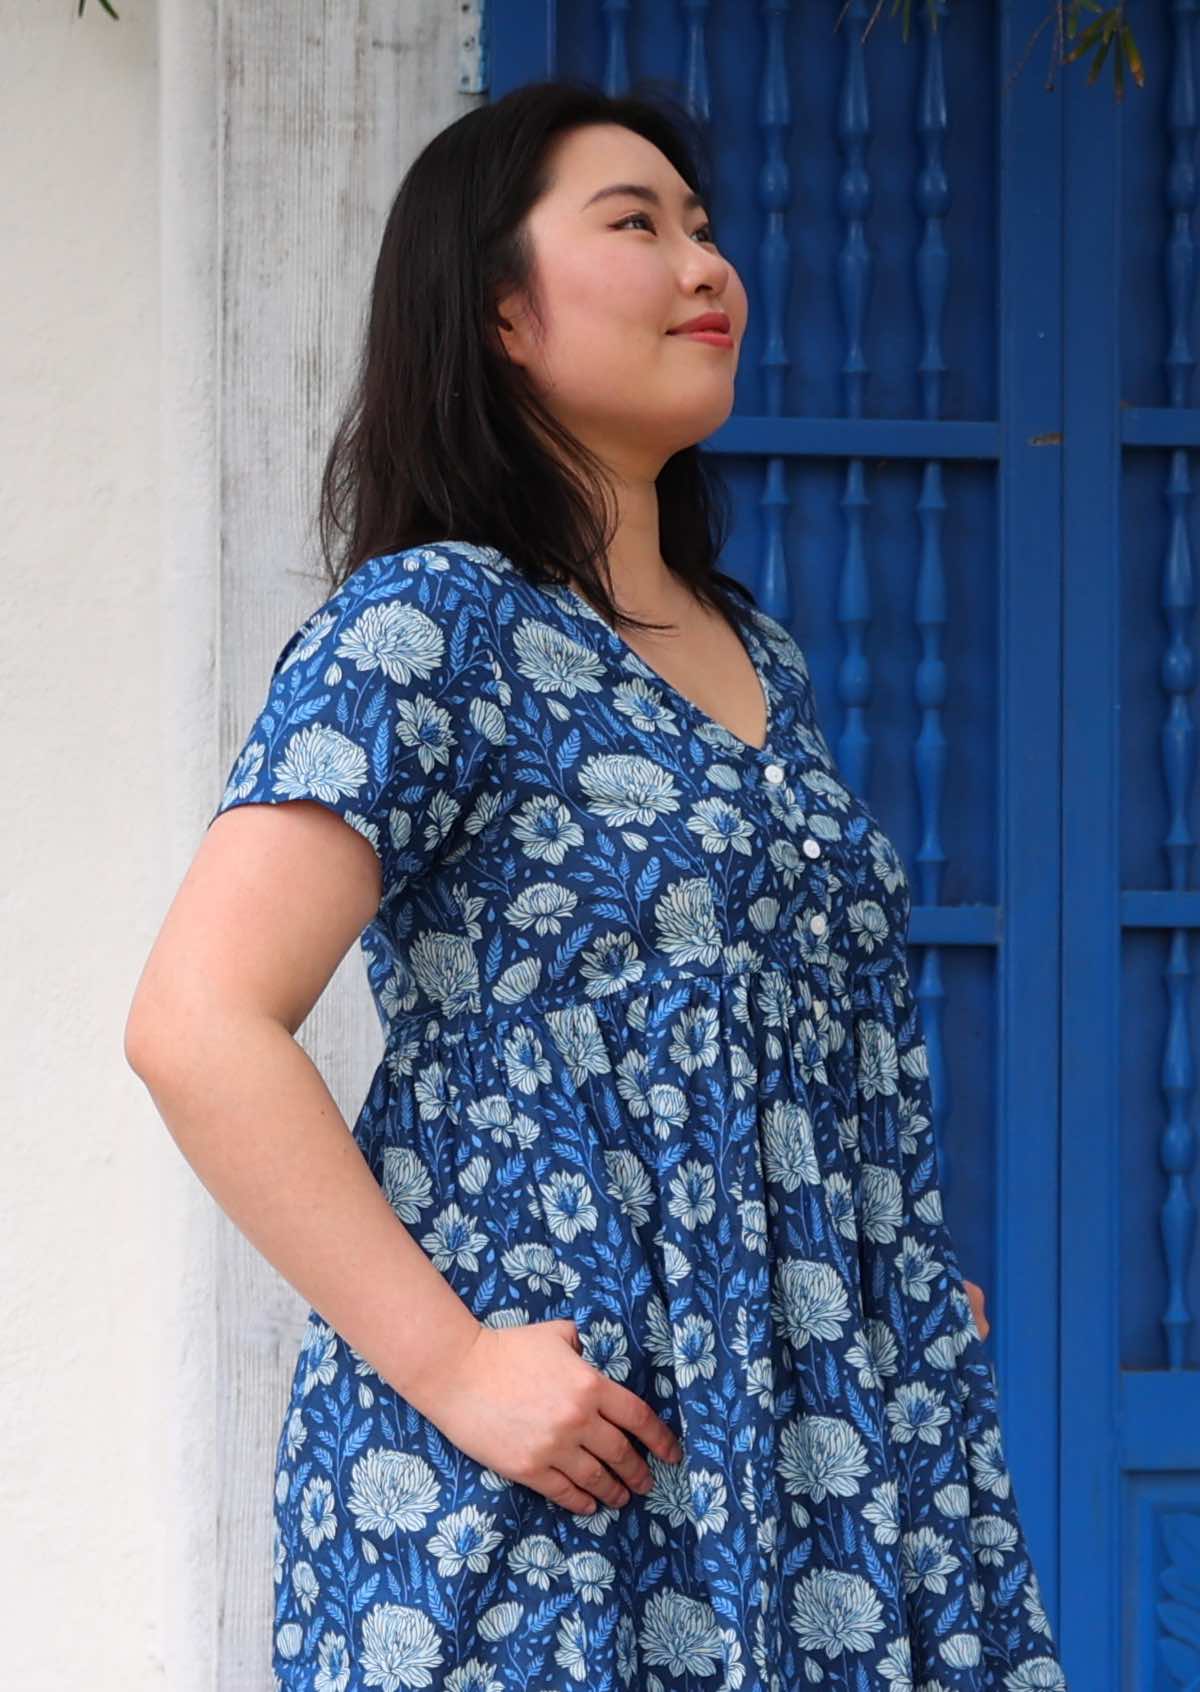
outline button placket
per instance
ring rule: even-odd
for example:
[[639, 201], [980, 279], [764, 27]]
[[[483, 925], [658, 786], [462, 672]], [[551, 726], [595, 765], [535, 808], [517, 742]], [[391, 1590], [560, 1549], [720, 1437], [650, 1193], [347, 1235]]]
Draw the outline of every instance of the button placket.
[[813, 868], [814, 878], [809, 884], [810, 894], [814, 895], [805, 919], [805, 928], [814, 940], [825, 940], [829, 934], [834, 902], [829, 885], [830, 877], [837, 874], [837, 856], [830, 842], [819, 840], [814, 834], [802, 833], [798, 849]]
[[[762, 765], [762, 779], [772, 788], [774, 797], [787, 802], [787, 808], [795, 808], [795, 796], [791, 787], [787, 784], [787, 769], [772, 754]], [[821, 901], [825, 908], [813, 911], [806, 919], [807, 932], [815, 939], [821, 940], [828, 934], [831, 900], [823, 878], [819, 884], [823, 890]], [[805, 858], [815, 865], [817, 860], [826, 860], [826, 869], [832, 869], [832, 863], [823, 844], [813, 835], [805, 834], [800, 841], [800, 850]]]

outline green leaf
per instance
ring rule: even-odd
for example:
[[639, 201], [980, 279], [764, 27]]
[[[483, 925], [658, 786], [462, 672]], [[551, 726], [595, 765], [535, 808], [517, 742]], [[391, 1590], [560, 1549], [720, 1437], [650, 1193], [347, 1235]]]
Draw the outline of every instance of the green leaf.
[[1092, 12], [1098, 12], [1102, 9], [1098, 0], [1074, 0], [1067, 18], [1067, 35], [1073, 38], [1079, 26], [1079, 13], [1085, 9]]
[[[1089, 86], [1094, 84], [1100, 75], [1104, 60], [1108, 53], [1113, 37], [1108, 34], [1094, 57], [1088, 76], [1088, 82]], [[1120, 57], [1118, 53], [1116, 63], [1120, 63]]]
[[1101, 18], [1088, 25], [1079, 38], [1077, 43], [1070, 52], [1064, 54], [1064, 60], [1068, 62], [1076, 60], [1098, 42], [1104, 31], [1105, 19]]
[[1126, 57], [1131, 73], [1139, 87], [1145, 87], [1145, 75], [1143, 62], [1130, 25], [1127, 23], [1122, 26], [1122, 39]]

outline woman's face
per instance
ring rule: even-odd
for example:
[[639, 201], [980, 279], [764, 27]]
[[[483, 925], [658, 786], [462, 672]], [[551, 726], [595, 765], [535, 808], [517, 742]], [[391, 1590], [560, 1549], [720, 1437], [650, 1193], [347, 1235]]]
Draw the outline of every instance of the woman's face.
[[[525, 367], [544, 404], [588, 445], [628, 473], [655, 476], [668, 456], [708, 436], [726, 420], [733, 407], [735, 374], [747, 318], [747, 299], [740, 277], [715, 244], [705, 205], [688, 205], [689, 187], [658, 147], [622, 125], [585, 125], [556, 139], [550, 160], [555, 183], [529, 214], [541, 326], [526, 312], [516, 294], [498, 302], [508, 357]], [[709, 309], [727, 314], [732, 348], [672, 333], [679, 325]], [[658, 204], [630, 191], [603, 193], [616, 184], [637, 185], [658, 195]]]

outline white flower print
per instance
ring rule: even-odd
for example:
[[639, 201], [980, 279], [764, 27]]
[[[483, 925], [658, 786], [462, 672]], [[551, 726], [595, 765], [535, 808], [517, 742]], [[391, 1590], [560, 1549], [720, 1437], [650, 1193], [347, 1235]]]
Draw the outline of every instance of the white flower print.
[[352, 1665], [346, 1637], [332, 1628], [322, 1636], [318, 1649], [318, 1668], [313, 1684], [315, 1692], [348, 1692]]
[[588, 1604], [602, 1604], [613, 1586], [615, 1571], [611, 1560], [593, 1551], [586, 1551], [567, 1558], [568, 1573], [578, 1596]]
[[488, 1243], [488, 1238], [457, 1202], [450, 1202], [434, 1217], [430, 1228], [421, 1238], [421, 1245], [441, 1273], [447, 1273], [454, 1268], [477, 1272], [480, 1266], [479, 1253]]
[[944, 1594], [947, 1589], [947, 1578], [960, 1566], [961, 1560], [952, 1550], [950, 1540], [929, 1526], [904, 1534], [901, 1549], [901, 1575], [906, 1593], [922, 1589]]
[[560, 933], [565, 922], [573, 915], [577, 902], [576, 895], [549, 882], [545, 882], [524, 888], [521, 894], [506, 907], [505, 914], [506, 920], [519, 930], [529, 929], [539, 935]]
[[430, 1684], [433, 1672], [443, 1660], [435, 1627], [424, 1611], [413, 1606], [379, 1602], [372, 1606], [363, 1618], [360, 1662], [368, 1685], [397, 1688], [424, 1687]]
[[638, 1643], [642, 1659], [647, 1665], [664, 1668], [672, 1678], [711, 1676], [715, 1673], [722, 1654], [721, 1631], [712, 1608], [706, 1602], [667, 1588], [650, 1594], [644, 1607]]
[[554, 1293], [563, 1281], [559, 1261], [548, 1245], [514, 1245], [501, 1256], [501, 1266], [510, 1280], [529, 1287], [532, 1293]]
[[634, 1152], [618, 1148], [605, 1151], [604, 1158], [610, 1177], [607, 1187], [608, 1193], [619, 1205], [622, 1212], [636, 1229], [644, 1226], [651, 1216], [654, 1190], [646, 1164]]
[[873, 899], [865, 899], [852, 903], [846, 910], [846, 923], [859, 949], [866, 955], [871, 955], [889, 939], [890, 929], [886, 916], [879, 902]]
[[791, 1193], [804, 1183], [819, 1184], [821, 1177], [812, 1122], [808, 1111], [804, 1105], [788, 1101], [780, 1101], [769, 1105], [762, 1128], [763, 1163], [768, 1179]]
[[538, 1186], [547, 1225], [556, 1239], [571, 1241], [582, 1231], [596, 1229], [599, 1214], [593, 1199], [592, 1189], [584, 1176], [574, 1171], [555, 1171]]
[[519, 672], [539, 693], [560, 694], [568, 700], [582, 693], [599, 693], [603, 684], [604, 665], [586, 646], [548, 624], [535, 619], [524, 619], [514, 632], [512, 642]]
[[665, 702], [661, 690], [642, 678], [635, 677], [630, 680], [616, 683], [612, 690], [613, 709], [629, 718], [632, 726], [640, 731], [680, 737], [681, 731], [676, 714]]
[[383, 1188], [390, 1205], [405, 1222], [418, 1222], [423, 1209], [428, 1208], [433, 1201], [433, 1186], [429, 1171], [419, 1156], [408, 1147], [395, 1146], [385, 1148], [383, 1155]]
[[677, 963], [713, 964], [719, 954], [720, 945], [711, 885], [708, 881], [696, 878], [673, 883], [655, 907], [654, 916], [659, 950]]
[[856, 1370], [858, 1383], [865, 1388], [881, 1388], [887, 1378], [895, 1373], [899, 1362], [899, 1349], [894, 1334], [886, 1322], [872, 1316], [855, 1336], [855, 1343], [847, 1350], [847, 1362]]
[[685, 1229], [694, 1230], [711, 1221], [716, 1209], [715, 1199], [716, 1187], [715, 1174], [711, 1164], [699, 1159], [693, 1159], [679, 1166], [670, 1179], [668, 1209], [671, 1215], [677, 1217]]
[[310, 1548], [315, 1551], [322, 1543], [333, 1538], [338, 1526], [334, 1502], [333, 1490], [328, 1481], [321, 1476], [310, 1481], [303, 1489], [299, 1521], [300, 1529]]
[[507, 1563], [514, 1575], [523, 1580], [532, 1588], [547, 1592], [565, 1573], [567, 1565], [563, 1552], [555, 1540], [539, 1533], [523, 1537], [508, 1553]]
[[720, 798], [701, 800], [692, 810], [688, 818], [687, 827], [696, 833], [704, 850], [715, 855], [730, 851], [751, 854], [754, 831], [752, 825], [736, 806]]
[[875, 1538], [879, 1543], [888, 1545], [897, 1543], [901, 1536], [901, 1526], [899, 1506], [899, 1491], [896, 1481], [886, 1481], [873, 1488], [871, 1500], [862, 1506], [862, 1515], [872, 1526]]
[[559, 798], [548, 794], [535, 794], [516, 810], [511, 826], [511, 835], [529, 858], [560, 866], [572, 849], [583, 844], [585, 837], [582, 829], [572, 820], [570, 811]]
[[437, 622], [419, 607], [398, 598], [367, 607], [348, 628], [336, 647], [337, 656], [350, 659], [361, 672], [380, 668], [390, 680], [406, 685], [415, 677], [426, 682], [441, 666], [445, 650], [445, 637]]
[[[426, 772], [449, 764], [455, 741], [450, 713], [426, 695], [419, 694], [412, 698], [403, 700], [398, 705], [395, 732], [402, 745], [416, 751], [420, 768]], [[459, 807], [454, 804], [454, 815], [458, 814]]]
[[780, 1325], [790, 1344], [800, 1351], [814, 1337], [827, 1341], [839, 1341], [850, 1316], [850, 1305], [844, 1280], [832, 1266], [820, 1261], [790, 1258], [778, 1265], [776, 1300]]
[[1011, 1478], [1004, 1457], [1001, 1434], [997, 1427], [993, 1426], [985, 1430], [981, 1438], [971, 1442], [970, 1448], [972, 1472], [976, 1487], [981, 1491], [989, 1491], [997, 1497], [1004, 1498], [1009, 1497]]
[[886, 1405], [886, 1413], [891, 1423], [892, 1436], [899, 1443], [907, 1443], [915, 1439], [936, 1446], [942, 1443], [941, 1428], [951, 1420], [951, 1412], [944, 1402], [944, 1395], [927, 1387], [921, 1381], [899, 1385], [892, 1400]]
[[[358, 795], [369, 777], [369, 768], [365, 751], [355, 740], [328, 725], [317, 723], [298, 731], [288, 739], [276, 772], [272, 791], [288, 799], [315, 798], [331, 802]], [[247, 763], [235, 773], [232, 791], [251, 790], [265, 751], [261, 744], [255, 743], [249, 750]]]
[[590, 997], [597, 998], [620, 992], [644, 975], [645, 961], [639, 956], [636, 938], [628, 931], [617, 933], [610, 931], [600, 936], [581, 961], [581, 974]]
[[687, 1475], [689, 1490], [688, 1519], [698, 1536], [702, 1537], [707, 1533], [722, 1533], [729, 1519], [726, 1506], [727, 1488], [720, 1470], [695, 1468], [689, 1470]]
[[545, 1053], [544, 1045], [535, 1028], [530, 1025], [518, 1025], [504, 1040], [505, 1071], [509, 1083], [516, 1091], [529, 1095], [552, 1079], [553, 1069]]
[[491, 1554], [503, 1541], [503, 1535], [494, 1529], [495, 1516], [468, 1505], [462, 1510], [443, 1516], [427, 1542], [428, 1551], [437, 1557], [438, 1573], [444, 1577], [458, 1575], [466, 1567], [477, 1573], [485, 1573], [491, 1563]]
[[312, 1565], [307, 1559], [301, 1559], [294, 1563], [292, 1570], [292, 1590], [300, 1607], [306, 1615], [311, 1615], [315, 1604], [320, 1594], [320, 1584]]
[[891, 1095], [897, 1091], [898, 1065], [894, 1037], [885, 1024], [865, 1018], [858, 1030], [859, 1069], [858, 1074], [860, 1094], [864, 1099], [870, 1100], [880, 1095]]
[[318, 1386], [327, 1386], [337, 1378], [338, 1366], [337, 1336], [328, 1324], [310, 1319], [305, 1329], [298, 1360], [297, 1376], [300, 1395], [305, 1398]]
[[876, 1243], [892, 1243], [903, 1222], [903, 1195], [900, 1177], [896, 1170], [865, 1161], [861, 1166], [861, 1231], [866, 1238]]
[[679, 791], [670, 772], [646, 758], [621, 754], [592, 756], [585, 761], [580, 777], [580, 784], [592, 811], [611, 826], [621, 826], [634, 823], [650, 825], [661, 816], [678, 808]]
[[694, 1313], [673, 1327], [674, 1349], [674, 1368], [680, 1387], [690, 1386], [697, 1378], [712, 1378], [716, 1367], [716, 1351], [713, 1325], [705, 1318]]
[[620, 1324], [611, 1320], [597, 1320], [581, 1331], [582, 1354], [589, 1363], [613, 1380], [624, 1381], [629, 1377], [631, 1370], [630, 1350], [627, 1335]]
[[671, 1041], [668, 1048], [668, 1056], [687, 1074], [714, 1063], [720, 1054], [719, 1029], [716, 1011], [712, 1006], [698, 1005], [683, 1014], [673, 1025]]
[[854, 1573], [824, 1568], [802, 1577], [794, 1588], [790, 1621], [802, 1647], [823, 1652], [831, 1662], [844, 1654], [865, 1653], [871, 1649], [874, 1635], [885, 1626], [879, 1598], [865, 1579]]

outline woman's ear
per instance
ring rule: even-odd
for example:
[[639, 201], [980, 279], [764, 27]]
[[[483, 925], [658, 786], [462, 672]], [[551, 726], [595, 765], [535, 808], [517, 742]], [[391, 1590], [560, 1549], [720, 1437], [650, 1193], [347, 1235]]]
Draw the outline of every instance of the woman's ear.
[[492, 329], [501, 349], [510, 362], [521, 365], [526, 362], [528, 355], [523, 325], [523, 315], [513, 296], [509, 295], [494, 303], [492, 317]]

